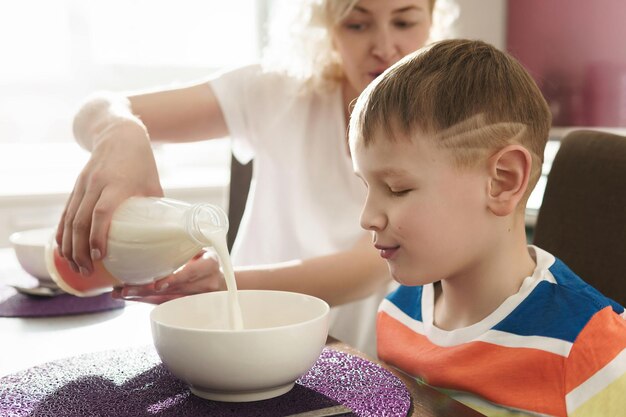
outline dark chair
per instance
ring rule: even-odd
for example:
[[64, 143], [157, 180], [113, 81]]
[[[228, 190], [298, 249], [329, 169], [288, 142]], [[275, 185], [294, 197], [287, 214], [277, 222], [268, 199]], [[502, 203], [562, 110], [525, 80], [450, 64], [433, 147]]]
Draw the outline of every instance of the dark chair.
[[229, 223], [229, 229], [227, 235], [227, 243], [229, 251], [231, 249], [239, 228], [239, 226], [247, 200], [252, 175], [253, 165], [253, 160], [246, 164], [242, 164], [233, 156], [231, 156], [230, 181], [228, 213]]
[[562, 141], [549, 173], [544, 196], [535, 227], [533, 243], [560, 258], [578, 275], [605, 295], [626, 306], [626, 137], [608, 133], [586, 130], [569, 133]]

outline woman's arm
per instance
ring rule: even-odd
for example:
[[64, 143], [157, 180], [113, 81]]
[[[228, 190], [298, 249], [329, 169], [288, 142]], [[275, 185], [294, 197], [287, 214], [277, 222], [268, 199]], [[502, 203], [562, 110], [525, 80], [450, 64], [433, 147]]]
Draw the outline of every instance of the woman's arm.
[[129, 96], [129, 99], [133, 114], [139, 117], [147, 129], [151, 140], [156, 141], [185, 142], [225, 137], [229, 134], [222, 111], [215, 95], [207, 82], [181, 88]]
[[82, 107], [74, 120], [74, 132], [81, 146], [91, 151], [91, 157], [79, 176], [66, 205], [57, 229], [56, 239], [61, 253], [75, 270], [88, 276], [93, 270], [93, 261], [101, 259], [106, 255], [106, 239], [110, 222], [114, 211], [123, 201], [132, 196], [163, 196], [150, 140], [188, 141], [228, 136], [228, 131], [221, 109], [208, 83], [203, 83], [188, 87], [131, 96], [127, 99], [121, 96], [105, 95], [93, 98]]
[[300, 292], [321, 298], [328, 302], [331, 306], [338, 305], [366, 297], [383, 284], [389, 282], [390, 278], [386, 262], [381, 258], [371, 242], [371, 236], [367, 235], [358, 241], [354, 247], [349, 250], [328, 255], [263, 267], [238, 269], [236, 276], [238, 287], [242, 289], [270, 289]]
[[[372, 244], [369, 236], [365, 235], [354, 247], [348, 250], [324, 256], [277, 264], [236, 269], [235, 273], [238, 289], [267, 289], [291, 291], [309, 294], [323, 299], [331, 305], [338, 305], [366, 297], [381, 285], [389, 282], [390, 278], [386, 264], [380, 257]], [[219, 264], [213, 256], [205, 256], [190, 262], [180, 271], [152, 284], [141, 286], [128, 286], [115, 290], [114, 296], [152, 303], [159, 303], [185, 295], [226, 289], [223, 277], [219, 270]]]

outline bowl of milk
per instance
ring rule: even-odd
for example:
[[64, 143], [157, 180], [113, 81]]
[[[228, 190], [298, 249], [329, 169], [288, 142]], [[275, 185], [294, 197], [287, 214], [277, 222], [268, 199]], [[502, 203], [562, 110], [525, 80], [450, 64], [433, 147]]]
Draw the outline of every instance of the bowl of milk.
[[[172, 300], [154, 307], [150, 317], [154, 345], [161, 359], [170, 372], [188, 385], [193, 394], [210, 400], [234, 402], [256, 401], [279, 396], [289, 391], [294, 385], [295, 380], [308, 371], [317, 360], [326, 342], [329, 323], [329, 305], [317, 297], [291, 292], [263, 290], [238, 290], [237, 294], [238, 304], [233, 304], [228, 291], [223, 291], [193, 295]], [[233, 322], [233, 317], [241, 317], [240, 321]], [[233, 312], [234, 307], [240, 311]]]

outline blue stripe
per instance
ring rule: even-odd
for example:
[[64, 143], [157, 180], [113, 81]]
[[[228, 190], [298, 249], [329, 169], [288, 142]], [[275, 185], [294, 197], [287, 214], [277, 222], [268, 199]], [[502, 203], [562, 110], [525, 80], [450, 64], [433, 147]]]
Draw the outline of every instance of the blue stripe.
[[390, 301], [406, 314], [416, 320], [422, 322], [421, 304], [422, 292], [422, 286], [404, 286], [402, 285], [393, 292], [389, 294], [386, 298]]
[[494, 327], [494, 329], [510, 333], [527, 336], [541, 336], [555, 338], [570, 342], [574, 342], [579, 333], [595, 313], [610, 305], [617, 312], [623, 312], [623, 307], [604, 296], [583, 281], [575, 274], [561, 261], [557, 259], [549, 269], [556, 279], [557, 284], [553, 284], [547, 281], [540, 282], [530, 295], [505, 319]]
[[596, 289], [584, 281], [577, 275], [563, 262], [559, 259], [557, 257], [555, 263], [549, 269], [554, 276], [559, 285], [567, 286], [589, 297], [597, 306], [600, 309], [610, 305], [615, 313], [622, 314], [625, 309], [620, 304], [601, 293]]
[[[554, 264], [548, 269], [556, 279], [557, 285], [544, 280], [540, 282], [529, 296], [509, 315], [492, 329], [524, 336], [540, 336], [560, 339], [573, 343], [580, 332], [595, 314], [610, 305], [616, 313], [620, 314], [624, 313], [624, 307], [603, 295], [571, 271], [561, 260], [556, 259]], [[423, 286], [400, 286], [386, 298], [413, 319], [422, 322], [421, 302]]]

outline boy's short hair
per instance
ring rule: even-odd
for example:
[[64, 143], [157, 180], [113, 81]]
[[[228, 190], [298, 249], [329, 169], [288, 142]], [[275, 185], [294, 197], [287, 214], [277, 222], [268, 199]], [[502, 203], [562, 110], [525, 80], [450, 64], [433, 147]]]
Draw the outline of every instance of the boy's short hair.
[[405, 57], [366, 88], [357, 101], [350, 122], [350, 141], [361, 140], [366, 147], [382, 129], [390, 140], [396, 140], [398, 135], [411, 137], [418, 131], [434, 139], [437, 146], [451, 150], [453, 159], [459, 167], [472, 166], [487, 154], [512, 143], [517, 143], [528, 149], [532, 156], [533, 162], [526, 199], [540, 176], [544, 150], [549, 134], [551, 116], [549, 108], [538, 87], [526, 70], [513, 57], [482, 41], [455, 39], [438, 42]]

